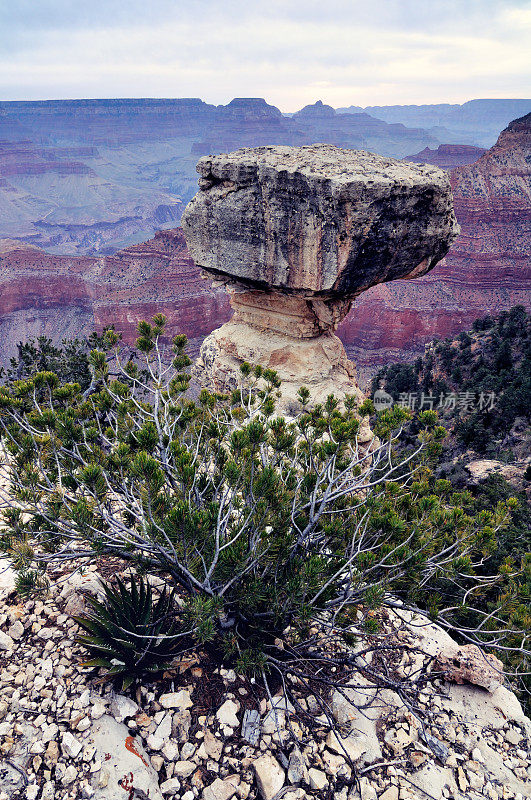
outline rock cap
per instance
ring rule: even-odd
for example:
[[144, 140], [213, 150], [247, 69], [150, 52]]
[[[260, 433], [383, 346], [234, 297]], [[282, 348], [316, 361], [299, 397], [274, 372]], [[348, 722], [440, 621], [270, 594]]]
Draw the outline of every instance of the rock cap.
[[191, 254], [197, 264], [212, 273], [229, 277], [248, 286], [309, 295], [340, 295], [353, 297], [376, 283], [402, 278], [416, 277], [430, 270], [446, 253], [459, 231], [453, 209], [449, 175], [435, 167], [405, 162], [363, 151], [345, 150], [327, 143], [300, 147], [274, 146], [241, 149], [232, 153], [202, 157], [197, 164], [200, 190], [187, 206], [181, 221]]

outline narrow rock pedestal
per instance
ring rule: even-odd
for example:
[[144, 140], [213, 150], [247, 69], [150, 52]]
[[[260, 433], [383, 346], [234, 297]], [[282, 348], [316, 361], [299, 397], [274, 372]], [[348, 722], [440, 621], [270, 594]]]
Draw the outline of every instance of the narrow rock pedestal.
[[363, 396], [356, 382], [355, 369], [334, 331], [349, 311], [356, 296], [376, 283], [426, 274], [446, 253], [459, 230], [454, 216], [448, 175], [437, 168], [401, 162], [361, 151], [349, 151], [325, 144], [302, 147], [263, 147], [203, 158], [198, 163], [200, 190], [185, 209], [182, 222], [190, 253], [207, 277], [225, 284], [235, 313], [232, 319], [205, 339], [194, 372], [201, 384], [220, 391], [237, 387], [243, 360], [277, 370], [282, 382], [281, 408], [289, 409], [301, 385], [309, 387], [313, 402], [321, 402], [329, 394]]
[[304, 385], [310, 390], [312, 403], [323, 402], [330, 393], [342, 398], [348, 394], [355, 395], [359, 401], [363, 402], [363, 394], [357, 385], [355, 366], [348, 358], [340, 339], [331, 333], [309, 339], [298, 338], [241, 323], [232, 319], [205, 339], [194, 369], [195, 376], [201, 384], [220, 391], [236, 388], [241, 380], [240, 366], [244, 361], [276, 370], [282, 382], [282, 407], [288, 409], [295, 402], [298, 389]]

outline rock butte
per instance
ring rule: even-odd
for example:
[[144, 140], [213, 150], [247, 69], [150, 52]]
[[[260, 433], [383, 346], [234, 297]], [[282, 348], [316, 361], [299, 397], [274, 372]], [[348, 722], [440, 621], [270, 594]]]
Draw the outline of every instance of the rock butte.
[[445, 255], [459, 230], [453, 210], [448, 174], [431, 166], [411, 164], [361, 151], [344, 150], [327, 144], [300, 147], [277, 146], [238, 150], [230, 154], [201, 158], [197, 166], [200, 190], [186, 207], [182, 223], [192, 257], [208, 276], [225, 282], [234, 312], [232, 319], [205, 339], [196, 367], [196, 376], [212, 388], [227, 389], [237, 385], [240, 365], [244, 360], [274, 368], [283, 381], [282, 403], [290, 403], [303, 383], [311, 389], [313, 401], [320, 401], [333, 391], [337, 395], [358, 394], [354, 367], [333, 331], [349, 311], [354, 298], [372, 285], [400, 278], [413, 278], [426, 273]]

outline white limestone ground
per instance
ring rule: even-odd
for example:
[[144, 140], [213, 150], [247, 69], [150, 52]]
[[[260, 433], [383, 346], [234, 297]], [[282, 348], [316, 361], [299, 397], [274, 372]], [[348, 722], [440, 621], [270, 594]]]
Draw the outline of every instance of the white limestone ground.
[[[382, 633], [367, 640], [359, 639], [355, 647], [357, 662], [366, 677], [381, 656], [380, 646], [395, 674], [414, 683], [422, 680], [414, 707], [408, 707], [392, 689], [376, 689], [360, 672], [352, 675], [352, 686], [331, 696], [330, 711], [341, 727], [339, 736], [318, 725], [325, 720], [314, 696], [299, 697], [300, 705], [316, 715], [312, 734], [287, 700], [279, 695], [270, 700], [249, 703], [254, 688], [228, 668], [216, 676], [221, 691], [205, 699], [201, 694], [204, 667], [192, 657], [169, 689], [167, 684], [142, 687], [135, 699], [114, 693], [109, 686], [94, 683], [79, 665], [81, 651], [74, 641], [76, 625], [65, 611], [67, 605], [80, 611], [83, 590], [98, 591], [97, 575], [92, 569], [81, 579], [79, 574], [52, 588], [43, 598], [21, 602], [12, 590], [13, 580], [6, 572], [0, 586], [0, 694], [0, 800], [136, 800], [196, 800], [281, 800], [334, 797], [340, 800], [481, 800], [525, 800], [531, 796], [531, 721], [525, 717], [515, 696], [495, 679], [490, 665], [467, 656], [462, 665], [473, 679], [488, 684], [492, 690], [440, 680], [439, 655], [457, 654], [456, 646], [446, 634], [421, 619], [408, 617], [406, 627], [393, 616]], [[288, 727], [296, 738], [288, 743]], [[353, 781], [353, 764], [360, 780]]]

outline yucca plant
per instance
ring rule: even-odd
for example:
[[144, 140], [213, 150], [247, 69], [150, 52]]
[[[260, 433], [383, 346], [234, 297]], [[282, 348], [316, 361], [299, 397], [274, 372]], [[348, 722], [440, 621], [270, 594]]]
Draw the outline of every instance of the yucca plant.
[[129, 589], [118, 577], [115, 588], [102, 584], [106, 599], [101, 602], [90, 596], [86, 598], [92, 609], [88, 616], [80, 616], [73, 619], [87, 632], [77, 637], [78, 642], [88, 650], [92, 657], [82, 665], [103, 667], [107, 670], [105, 678], [116, 682], [124, 690], [140, 679], [162, 672], [170, 663], [177, 653], [183, 638], [181, 626], [176, 618], [174, 600], [175, 590], [168, 592], [165, 587], [154, 604], [150, 583], [144, 578], [132, 580]]

